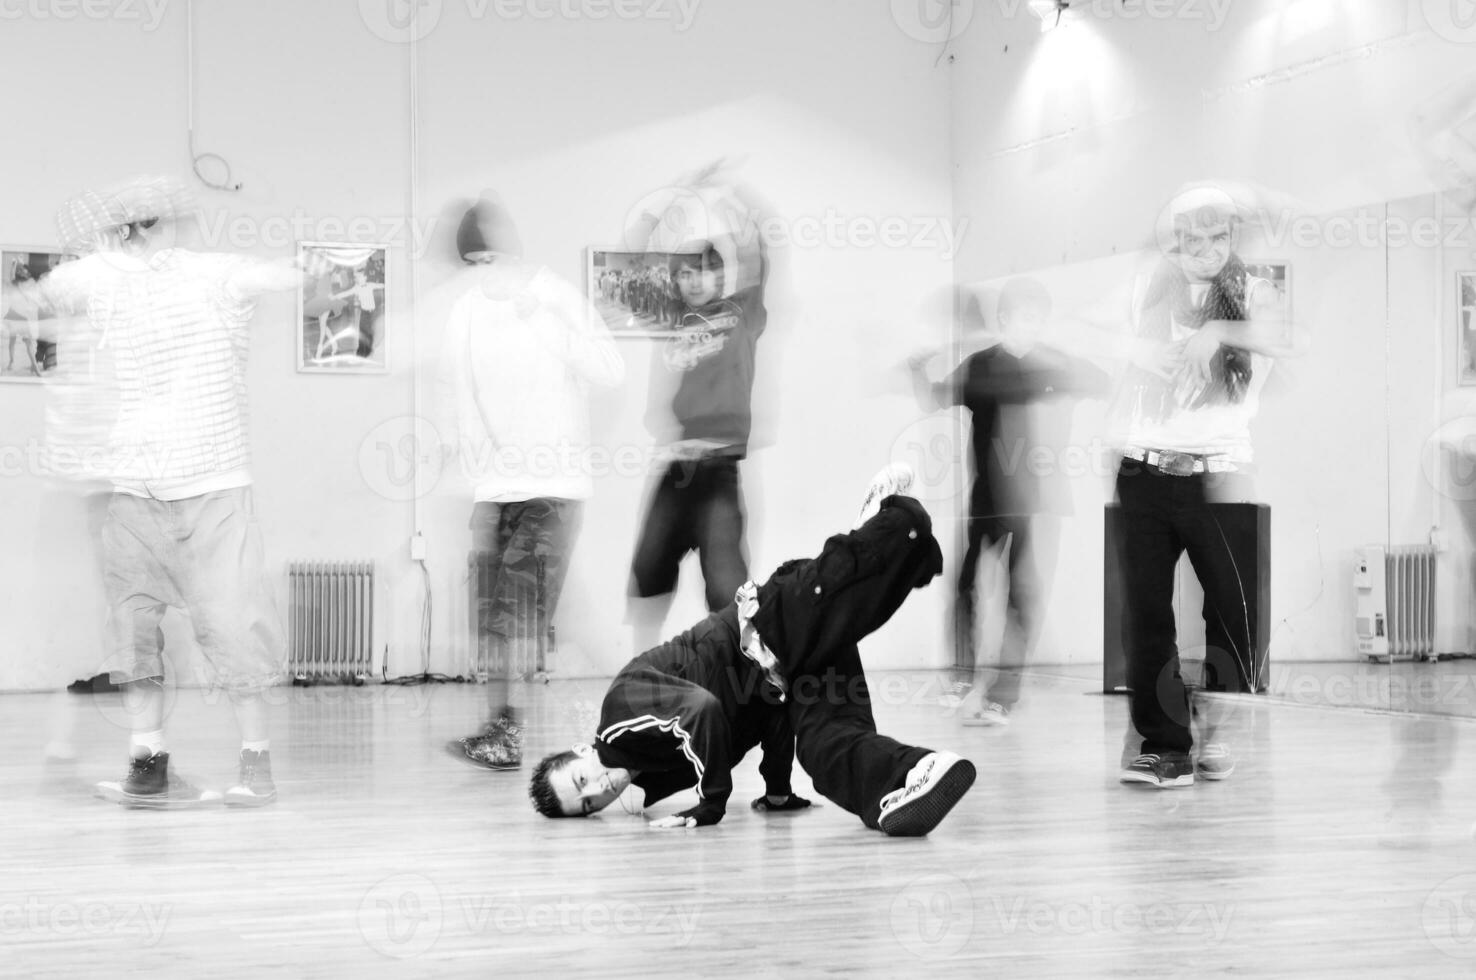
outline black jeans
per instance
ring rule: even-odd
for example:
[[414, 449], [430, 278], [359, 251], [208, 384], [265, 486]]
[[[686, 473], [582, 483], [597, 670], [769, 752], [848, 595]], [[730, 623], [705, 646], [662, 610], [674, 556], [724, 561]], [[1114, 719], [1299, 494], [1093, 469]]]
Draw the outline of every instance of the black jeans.
[[986, 685], [985, 698], [1008, 708], [1018, 703], [1021, 672], [1039, 636], [1059, 548], [1061, 518], [1051, 514], [991, 516], [978, 516], [969, 518], [966, 552], [958, 575], [954, 609], [955, 667], [972, 682], [977, 671], [977, 571], [982, 552], [1009, 537], [1007, 608], [1005, 627], [996, 676]]
[[1217, 518], [1210, 498], [1216, 488], [1239, 478], [1234, 474], [1170, 475], [1141, 461], [1123, 460], [1116, 483], [1122, 523], [1117, 558], [1125, 604], [1122, 625], [1123, 647], [1126, 653], [1132, 722], [1142, 737], [1142, 753], [1188, 752], [1192, 748], [1189, 693], [1181, 677], [1173, 602], [1175, 570], [1180, 556], [1186, 552], [1205, 593], [1203, 612], [1206, 630], [1205, 689], [1236, 693], [1251, 692], [1254, 650], [1245, 589], [1252, 587], [1243, 578], [1256, 570], [1237, 568], [1226, 529]]
[[667, 594], [675, 590], [681, 561], [688, 551], [697, 549], [705, 584], [706, 604], [711, 612], [732, 603], [735, 591], [749, 578], [743, 542], [744, 518], [736, 457], [709, 457], [698, 460], [671, 462], [654, 491], [644, 522], [632, 564], [631, 593], [641, 598]]
[[904, 744], [877, 733], [857, 642], [889, 620], [911, 591], [930, 582], [942, 569], [941, 553], [925, 509], [910, 497], [889, 497], [880, 512], [859, 529], [829, 538], [817, 558], [786, 562], [759, 588], [759, 609], [752, 620], [766, 646], [775, 654], [789, 686], [790, 720], [795, 733], [798, 759], [820, 793], [876, 829], [881, 797], [901, 787], [910, 769], [932, 750]]

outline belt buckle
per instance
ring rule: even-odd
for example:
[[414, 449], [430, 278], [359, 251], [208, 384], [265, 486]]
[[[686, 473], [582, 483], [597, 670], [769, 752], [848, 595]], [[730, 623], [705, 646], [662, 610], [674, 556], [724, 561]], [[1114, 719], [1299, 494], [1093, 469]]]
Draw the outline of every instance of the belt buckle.
[[1195, 474], [1195, 465], [1198, 459], [1193, 455], [1185, 453], [1160, 451], [1158, 467], [1161, 471], [1176, 476], [1189, 476]]

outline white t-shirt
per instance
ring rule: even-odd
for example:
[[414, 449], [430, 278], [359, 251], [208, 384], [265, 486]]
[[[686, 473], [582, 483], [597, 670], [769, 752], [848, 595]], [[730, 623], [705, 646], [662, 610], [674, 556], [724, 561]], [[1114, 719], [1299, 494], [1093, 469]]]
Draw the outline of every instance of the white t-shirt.
[[494, 264], [479, 284], [469, 288], [451, 308], [442, 361], [455, 389], [458, 450], [463, 470], [473, 485], [475, 501], [508, 502], [544, 497], [584, 499], [592, 495], [592, 473], [612, 465], [591, 452], [586, 386], [614, 386], [624, 379], [624, 362], [602, 317], [578, 290], [544, 268], [529, 276], [517, 267], [505, 270]]
[[[1264, 355], [1250, 353], [1252, 372], [1242, 399], [1238, 401], [1202, 404], [1190, 407], [1200, 392], [1178, 385], [1171, 390], [1144, 386], [1128, 394], [1133, 397], [1124, 442], [1127, 447], [1149, 450], [1172, 451], [1221, 458], [1246, 465], [1254, 459], [1249, 426], [1259, 407], [1259, 396], [1274, 362]], [[1170, 317], [1170, 343], [1187, 340], [1196, 331]], [[1135, 292], [1133, 305], [1134, 323], [1141, 323], [1147, 282], [1144, 278]], [[1276, 287], [1264, 279], [1246, 277], [1247, 305], [1258, 290]], [[1203, 302], [1209, 284], [1195, 284], [1190, 286], [1193, 302]]]

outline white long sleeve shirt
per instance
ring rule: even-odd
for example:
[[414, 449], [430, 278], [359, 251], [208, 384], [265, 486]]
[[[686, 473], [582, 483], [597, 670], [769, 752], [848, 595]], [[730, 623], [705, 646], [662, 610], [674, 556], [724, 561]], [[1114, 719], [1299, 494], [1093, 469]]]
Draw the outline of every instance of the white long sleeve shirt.
[[456, 443], [462, 468], [473, 486], [475, 501], [508, 502], [544, 497], [587, 499], [593, 491], [592, 475], [605, 465], [589, 444], [588, 387], [613, 387], [624, 379], [624, 363], [600, 314], [578, 290], [543, 267], [528, 276], [525, 267], [493, 265], [479, 284], [466, 291], [454, 304], [447, 323], [442, 369], [452, 378], [455, 395]]

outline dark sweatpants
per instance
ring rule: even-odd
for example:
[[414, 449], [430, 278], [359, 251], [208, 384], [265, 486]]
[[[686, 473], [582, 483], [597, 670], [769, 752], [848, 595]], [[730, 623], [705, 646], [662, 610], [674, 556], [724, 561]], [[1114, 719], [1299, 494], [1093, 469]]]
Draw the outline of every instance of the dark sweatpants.
[[902, 786], [910, 769], [932, 750], [903, 744], [877, 733], [857, 642], [888, 621], [912, 590], [923, 586], [942, 571], [941, 553], [925, 509], [911, 497], [887, 497], [879, 513], [859, 529], [830, 538], [817, 558], [787, 562], [759, 589], [759, 608], [752, 621], [767, 647], [774, 653], [789, 684], [790, 717], [795, 734], [798, 759], [820, 793], [876, 828], [881, 798]]

